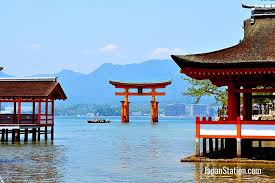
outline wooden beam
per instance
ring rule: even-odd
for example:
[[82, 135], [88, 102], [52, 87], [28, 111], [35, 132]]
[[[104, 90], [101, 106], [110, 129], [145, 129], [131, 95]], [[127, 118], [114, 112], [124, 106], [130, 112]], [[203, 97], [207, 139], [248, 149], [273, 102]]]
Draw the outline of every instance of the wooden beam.
[[[129, 91], [128, 96], [152, 96], [153, 94], [152, 92], [142, 93], [138, 93], [130, 92]], [[166, 93], [164, 92], [158, 92], [154, 93], [155, 96], [165, 96]], [[115, 92], [115, 95], [118, 96], [124, 96], [127, 94], [124, 92]]]
[[182, 68], [181, 73], [196, 74], [210, 73], [213, 74], [213, 73], [218, 74], [230, 75], [249, 74], [274, 74], [275, 68], [275, 67], [259, 68], [241, 68], [235, 69], [237, 68], [227, 69], [209, 69], [193, 68], [187, 67], [183, 69]]
[[275, 92], [275, 88], [271, 88], [273, 89], [237, 89], [236, 88], [235, 93], [271, 93]]
[[275, 95], [252, 95], [252, 98], [265, 98], [274, 99], [275, 97]]

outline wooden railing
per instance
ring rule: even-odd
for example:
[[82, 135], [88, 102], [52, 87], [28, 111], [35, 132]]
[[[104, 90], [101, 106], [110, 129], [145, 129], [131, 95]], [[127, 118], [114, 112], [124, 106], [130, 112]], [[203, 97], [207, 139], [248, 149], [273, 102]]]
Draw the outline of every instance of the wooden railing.
[[10, 114], [0, 114], [0, 126], [17, 125], [31, 125], [48, 126], [52, 126], [54, 122], [54, 116], [51, 114], [45, 115], [47, 114], [40, 114], [40, 116], [36, 114], [20, 114], [20, 118], [18, 120], [18, 115]]
[[[220, 121], [213, 121], [210, 116], [207, 120], [206, 117], [202, 117], [202, 120], [200, 120], [200, 117], [196, 117], [196, 138], [245, 138], [270, 139], [275, 139], [275, 133], [271, 136], [265, 135], [267, 136], [261, 135], [262, 136], [256, 135], [258, 136], [252, 136], [242, 135], [242, 125], [275, 125], [275, 121], [268, 120], [260, 121], [262, 120], [245, 121], [240, 119], [238, 116], [236, 120]], [[221, 135], [217, 135], [213, 134], [209, 135], [201, 135], [200, 131], [201, 129], [201, 125], [235, 125], [236, 127], [236, 135], [225, 135], [227, 134]]]

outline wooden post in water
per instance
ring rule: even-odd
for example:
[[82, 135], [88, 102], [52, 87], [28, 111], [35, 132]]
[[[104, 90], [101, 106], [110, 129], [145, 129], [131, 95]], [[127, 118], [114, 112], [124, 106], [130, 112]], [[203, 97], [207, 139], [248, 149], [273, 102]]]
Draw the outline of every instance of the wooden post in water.
[[8, 142], [8, 129], [6, 129], [6, 136], [5, 141]]
[[237, 133], [236, 144], [236, 148], [237, 158], [241, 158], [241, 139], [242, 141], [241, 136], [241, 122], [240, 117], [237, 117]]
[[158, 102], [156, 100], [156, 88], [151, 88], [152, 92], [151, 90], [152, 95], [151, 108], [151, 122], [158, 122]]
[[12, 129], [12, 143], [16, 142], [15, 141], [15, 129]]
[[54, 126], [51, 126], [51, 140], [55, 139], [54, 138]]
[[36, 128], [33, 128], [32, 131], [32, 141], [36, 141]]
[[241, 139], [239, 138], [236, 139], [236, 143], [237, 149], [236, 147], [237, 153], [237, 158], [241, 158], [241, 151], [242, 153], [241, 148]]
[[15, 129], [14, 131], [15, 133], [14, 135], [15, 139], [14, 137], [15, 142], [20, 142], [20, 129]]
[[24, 142], [28, 142], [28, 128], [26, 128], [25, 131]]
[[221, 138], [221, 148], [220, 148], [222, 152], [224, 149], [224, 140], [225, 139]]
[[215, 138], [215, 151], [217, 152], [219, 149], [219, 142], [218, 144], [219, 139], [217, 138]]
[[48, 140], [48, 135], [47, 137], [48, 131], [47, 133], [48, 119], [48, 98], [46, 98], [45, 109], [46, 120], [45, 133], [45, 140]]
[[209, 138], [209, 153], [213, 153], [213, 139], [211, 138]]
[[39, 126], [38, 128], [38, 133], [37, 140], [40, 141], [41, 130]]
[[54, 138], [54, 99], [52, 99], [51, 108], [52, 121], [51, 132], [51, 140], [55, 139]]
[[45, 135], [44, 133], [45, 137], [45, 140], [49, 139], [47, 137], [48, 132], [47, 131], [47, 126], [45, 126]]
[[206, 153], [206, 147], [207, 143], [206, 142], [206, 138], [203, 138], [203, 156], [206, 156], [207, 151]]
[[5, 138], [4, 140], [5, 134], [5, 129], [2, 129], [1, 140], [1, 142], [4, 142]]

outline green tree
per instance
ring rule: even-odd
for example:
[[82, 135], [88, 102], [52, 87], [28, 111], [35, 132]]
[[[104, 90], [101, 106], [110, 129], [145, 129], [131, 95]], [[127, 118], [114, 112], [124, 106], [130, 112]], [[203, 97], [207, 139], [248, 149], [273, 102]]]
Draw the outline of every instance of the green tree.
[[215, 104], [213, 105], [220, 104], [226, 107], [227, 103], [227, 92], [225, 88], [226, 87], [218, 87], [212, 84], [210, 80], [198, 80], [190, 78], [182, 78], [187, 81], [191, 86], [187, 88], [187, 89], [184, 93], [183, 91], [183, 95], [186, 95], [191, 96], [195, 98], [195, 104], [199, 103], [202, 97], [205, 96], [214, 96], [215, 98]]

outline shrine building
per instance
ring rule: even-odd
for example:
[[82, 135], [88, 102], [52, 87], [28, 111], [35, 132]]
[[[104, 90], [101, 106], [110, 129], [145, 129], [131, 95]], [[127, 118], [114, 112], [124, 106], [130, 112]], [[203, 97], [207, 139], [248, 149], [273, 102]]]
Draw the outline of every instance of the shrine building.
[[244, 37], [238, 45], [216, 51], [206, 53], [187, 55], [172, 55], [171, 57], [181, 69], [181, 73], [198, 80], [203, 80], [208, 79], [215, 85], [219, 87], [226, 87], [228, 94], [227, 116], [216, 121], [207, 116], [200, 118], [196, 117], [196, 128], [195, 132], [196, 144], [195, 152], [196, 156], [205, 156], [220, 152], [222, 157], [245, 157], [252, 158], [255, 148], [260, 148], [264, 151], [269, 148], [275, 148], [267, 144], [275, 140], [275, 115], [265, 119], [263, 118], [257, 120], [253, 119], [252, 108], [254, 99], [259, 98], [267, 98], [273, 100], [275, 97], [275, 5], [243, 5], [243, 7], [251, 9], [251, 18], [244, 21]]

